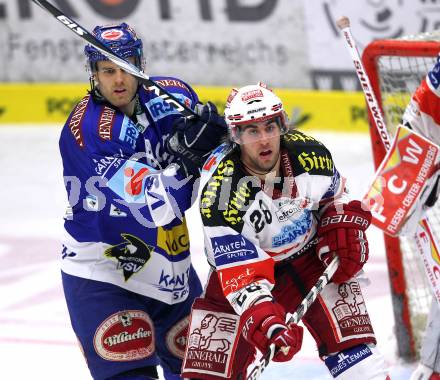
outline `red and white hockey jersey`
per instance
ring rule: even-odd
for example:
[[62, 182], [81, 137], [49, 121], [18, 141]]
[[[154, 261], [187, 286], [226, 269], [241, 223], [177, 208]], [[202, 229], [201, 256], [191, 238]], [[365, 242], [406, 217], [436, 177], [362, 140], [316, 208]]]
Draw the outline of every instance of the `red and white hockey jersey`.
[[217, 271], [223, 292], [239, 316], [258, 297], [271, 297], [270, 291], [274, 283], [274, 266], [275, 262], [305, 254], [315, 254], [314, 250], [308, 250], [314, 243], [320, 208], [337, 198], [342, 202], [345, 197], [344, 180], [334, 166], [331, 154], [324, 145], [313, 138], [298, 131], [294, 131], [283, 136], [281, 146], [281, 177], [270, 184], [264, 183], [257, 178], [247, 173], [240, 160], [239, 149], [224, 145], [220, 146], [209, 158], [202, 171], [202, 187], [200, 203], [200, 210], [204, 227], [205, 248], [209, 264]]
[[435, 66], [428, 74], [414, 93], [410, 102], [403, 116], [403, 123], [430, 140], [436, 144], [440, 145], [440, 63], [438, 58]]

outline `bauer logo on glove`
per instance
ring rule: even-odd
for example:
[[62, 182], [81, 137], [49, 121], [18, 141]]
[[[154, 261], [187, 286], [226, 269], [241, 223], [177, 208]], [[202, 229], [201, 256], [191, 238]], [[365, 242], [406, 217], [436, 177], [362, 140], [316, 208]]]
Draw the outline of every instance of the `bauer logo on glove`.
[[365, 263], [368, 259], [369, 252], [368, 243], [365, 232], [371, 222], [371, 213], [363, 209], [361, 202], [356, 200], [344, 205], [340, 207], [331, 206], [325, 210], [321, 218], [318, 228], [318, 233], [319, 241], [317, 245], [317, 253], [319, 258], [327, 265], [335, 253], [340, 259], [340, 264], [332, 279], [336, 283], [346, 282], [360, 271]]
[[328, 225], [336, 224], [341, 225], [342, 223], [355, 224], [359, 225], [360, 227], [365, 229], [369, 227], [370, 222], [366, 219], [361, 216], [348, 215], [344, 214], [340, 214], [338, 215], [334, 215], [330, 217], [330, 216], [321, 219], [320, 227], [325, 227]]

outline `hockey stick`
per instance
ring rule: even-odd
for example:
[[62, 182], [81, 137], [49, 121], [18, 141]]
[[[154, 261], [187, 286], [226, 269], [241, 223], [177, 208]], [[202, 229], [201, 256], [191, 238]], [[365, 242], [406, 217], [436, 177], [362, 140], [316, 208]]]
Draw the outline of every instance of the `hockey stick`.
[[[371, 113], [373, 117], [375, 126], [379, 133], [386, 151], [391, 148], [390, 137], [379, 106], [372, 87], [358, 51], [350, 29], [350, 22], [348, 18], [344, 16], [337, 21], [337, 25], [341, 30], [345, 38], [346, 44], [351, 56], [366, 100]], [[440, 307], [440, 283], [435, 272], [438, 268], [438, 264], [435, 262], [434, 257], [438, 257], [440, 250], [427, 217], [424, 217], [417, 225], [417, 229], [413, 237], [420, 255], [423, 261], [423, 266], [434, 296]]]
[[[330, 280], [336, 271], [339, 265], [339, 258], [336, 256], [331, 262], [306, 296], [293, 314], [287, 312], [286, 319], [286, 324], [294, 323], [297, 324], [302, 318]], [[245, 380], [256, 380], [262, 373], [273, 358], [275, 354], [276, 345], [272, 343], [266, 353], [254, 366], [247, 376]]]
[[116, 64], [128, 73], [138, 78], [140, 82], [146, 85], [147, 89], [154, 92], [157, 96], [161, 98], [178, 111], [185, 117], [189, 117], [198, 116], [192, 109], [180, 103], [179, 100], [163, 88], [157, 83], [151, 79], [137, 67], [116, 54], [109, 48], [101, 42], [84, 28], [70, 18], [65, 15], [56, 7], [47, 1], [43, 0], [31, 0], [36, 4], [53, 16], [65, 26], [98, 50], [110, 60]]
[[361, 58], [350, 29], [350, 23], [348, 17], [343, 16], [337, 21], [337, 25], [341, 30], [345, 38], [346, 44], [354, 64], [358, 78], [360, 82], [366, 100], [372, 116], [374, 118], [374, 122], [384, 146], [387, 151], [391, 148], [391, 142], [389, 134], [379, 106], [371, 85], [369, 78], [362, 63]]

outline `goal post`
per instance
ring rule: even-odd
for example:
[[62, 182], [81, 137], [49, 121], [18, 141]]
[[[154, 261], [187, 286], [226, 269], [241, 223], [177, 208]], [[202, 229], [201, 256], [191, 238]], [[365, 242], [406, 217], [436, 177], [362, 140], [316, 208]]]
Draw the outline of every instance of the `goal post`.
[[[383, 112], [384, 118], [390, 135], [394, 136], [397, 126], [400, 122], [404, 111], [413, 93], [427, 73], [434, 65], [435, 59], [440, 51], [440, 31], [397, 39], [381, 40], [372, 41], [365, 49], [362, 56], [362, 60], [378, 102]], [[398, 356], [408, 361], [415, 360], [418, 356], [431, 300], [430, 286], [424, 273], [422, 261], [417, 255], [417, 249], [414, 248], [412, 239], [406, 238], [394, 238], [384, 233], [384, 238], [395, 323], [394, 328], [397, 342]], [[370, 126], [370, 132], [375, 170], [379, 166], [385, 156], [385, 150], [377, 129], [371, 123], [373, 118], [369, 112]], [[433, 209], [429, 211], [428, 216], [435, 233], [440, 237], [440, 205], [436, 204]]]

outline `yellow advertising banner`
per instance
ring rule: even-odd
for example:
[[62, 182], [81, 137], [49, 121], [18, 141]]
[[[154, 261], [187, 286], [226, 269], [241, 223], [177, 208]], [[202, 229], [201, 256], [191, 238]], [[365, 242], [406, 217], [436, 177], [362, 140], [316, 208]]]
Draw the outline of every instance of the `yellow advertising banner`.
[[4, 83], [0, 85], [0, 124], [5, 124], [24, 123], [29, 124], [36, 123], [40, 124], [59, 123], [63, 124], [77, 102], [85, 96], [89, 87], [89, 83], [54, 84], [48, 83], [29, 84], [20, 83]]
[[[319, 130], [333, 132], [368, 132], [367, 115], [363, 94], [358, 92], [275, 89], [276, 94], [283, 100], [285, 109], [291, 121], [299, 128], [306, 130]], [[45, 83], [32, 84], [16, 83], [5, 83], [0, 85], [0, 124], [33, 124], [63, 124], [76, 103], [86, 94], [89, 87], [88, 83], [55, 84]], [[217, 87], [193, 86], [202, 102], [211, 101], [216, 104], [220, 112], [223, 112], [225, 101], [231, 88]]]
[[[318, 130], [338, 132], [368, 132], [367, 112], [363, 92], [357, 92], [329, 91], [305, 90], [283, 89], [274, 89], [274, 91], [281, 99], [291, 122], [299, 128], [306, 130]], [[216, 104], [219, 111], [223, 112], [225, 101], [230, 91], [230, 88], [212, 87], [202, 87], [194, 86], [200, 97], [202, 102], [211, 101]]]

